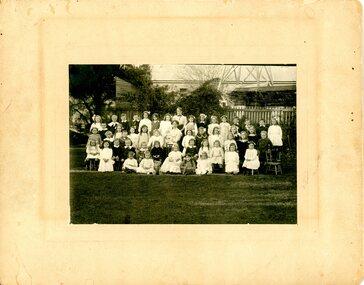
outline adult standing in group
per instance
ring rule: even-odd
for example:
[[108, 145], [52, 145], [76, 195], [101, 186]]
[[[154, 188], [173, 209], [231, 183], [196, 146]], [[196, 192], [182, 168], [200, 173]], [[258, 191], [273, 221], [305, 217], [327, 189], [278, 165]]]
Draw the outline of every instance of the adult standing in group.
[[183, 115], [182, 109], [181, 107], [177, 107], [176, 111], [176, 115], [173, 116], [172, 121], [177, 121], [178, 123], [178, 130], [179, 128], [182, 132], [187, 123], [187, 119], [186, 116]]

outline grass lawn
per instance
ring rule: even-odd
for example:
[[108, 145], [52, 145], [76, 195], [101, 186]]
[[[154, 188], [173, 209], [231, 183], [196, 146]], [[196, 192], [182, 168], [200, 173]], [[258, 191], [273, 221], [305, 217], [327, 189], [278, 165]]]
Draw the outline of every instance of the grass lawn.
[[263, 175], [245, 176], [240, 174], [236, 176], [221, 174], [206, 176], [198, 176], [168, 175], [152, 176], [132, 174], [123, 174], [119, 172], [104, 173], [84, 171], [85, 147], [70, 148], [70, 187], [71, 223], [78, 224], [122, 224], [126, 223], [141, 224], [239, 224], [243, 223], [258, 224], [297, 224], [297, 210], [295, 162], [283, 166], [284, 175]]

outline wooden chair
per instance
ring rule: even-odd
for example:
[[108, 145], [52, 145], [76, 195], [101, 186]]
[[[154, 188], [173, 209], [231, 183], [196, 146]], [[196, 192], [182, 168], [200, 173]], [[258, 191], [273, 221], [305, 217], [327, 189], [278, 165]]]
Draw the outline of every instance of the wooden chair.
[[281, 166], [281, 160], [280, 162], [281, 154], [279, 151], [276, 161], [272, 158], [272, 154], [270, 150], [269, 149], [266, 153], [266, 173], [271, 172], [275, 172], [275, 176], [276, 175], [279, 173], [283, 174]]

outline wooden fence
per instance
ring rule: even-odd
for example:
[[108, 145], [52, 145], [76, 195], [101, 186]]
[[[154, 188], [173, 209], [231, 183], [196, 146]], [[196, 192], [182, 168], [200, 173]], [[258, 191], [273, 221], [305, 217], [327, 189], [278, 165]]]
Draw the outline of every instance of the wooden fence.
[[245, 118], [251, 120], [251, 123], [258, 124], [259, 120], [263, 119], [265, 122], [269, 123], [273, 117], [277, 118], [280, 125], [290, 125], [295, 122], [296, 118], [296, 109], [292, 108], [274, 108], [270, 109], [266, 108], [250, 108], [238, 107], [234, 107], [229, 109], [227, 113], [228, 119], [231, 123], [234, 117]]

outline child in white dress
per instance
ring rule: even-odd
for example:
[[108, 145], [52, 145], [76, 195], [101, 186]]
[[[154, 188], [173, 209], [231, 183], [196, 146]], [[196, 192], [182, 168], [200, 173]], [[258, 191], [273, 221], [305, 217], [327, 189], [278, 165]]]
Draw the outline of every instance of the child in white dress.
[[103, 172], [111, 172], [113, 171], [113, 167], [114, 161], [112, 160], [113, 152], [111, 148], [109, 148], [110, 144], [110, 142], [106, 141], [105, 140], [103, 144], [103, 148], [100, 152], [100, 161], [98, 171]]
[[279, 154], [281, 150], [283, 145], [282, 136], [282, 130], [280, 126], [279, 127], [278, 122], [276, 118], [272, 118], [272, 124], [268, 129], [268, 137], [272, 144], [272, 158], [275, 159], [279, 158]]
[[172, 128], [169, 133], [169, 134], [171, 137], [172, 141], [174, 144], [179, 142], [182, 136], [182, 132], [181, 131], [178, 127], [178, 121], [173, 121], [172, 124]]
[[173, 147], [172, 151], [168, 154], [168, 156], [165, 160], [160, 169], [160, 172], [163, 173], [181, 173], [181, 168], [180, 168], [182, 161], [182, 154], [179, 150], [179, 148], [177, 144], [174, 144]]
[[140, 148], [143, 143], [144, 143], [148, 144], [150, 136], [149, 137], [148, 127], [146, 125], [142, 125], [139, 134], [138, 146], [136, 146]]
[[150, 132], [152, 127], [152, 123], [150, 119], [147, 117], [149, 117], [149, 113], [148, 111], [144, 111], [143, 114], [143, 119], [141, 119], [139, 123], [139, 127], [138, 132], [140, 133], [142, 128], [144, 125], [147, 126], [148, 132]]
[[221, 116], [220, 131], [220, 135], [222, 139], [222, 143], [223, 145], [226, 139], [227, 141], [228, 134], [230, 131], [230, 125], [227, 120], [227, 116], [226, 115], [222, 115], [224, 116]]
[[213, 115], [212, 117], [211, 115], [211, 123], [208, 125], [207, 132], [209, 136], [213, 134], [213, 130], [217, 127], [218, 128], [221, 126], [218, 123], [217, 117]]
[[210, 151], [210, 160], [212, 165], [213, 171], [214, 172], [222, 172], [223, 167], [224, 153], [223, 148], [222, 148], [219, 140], [216, 140], [213, 144], [213, 146]]
[[141, 161], [138, 168], [137, 168], [136, 172], [142, 174], [155, 174], [154, 163], [154, 161], [152, 157], [151, 158], [151, 153], [148, 151], [146, 151], [144, 157]]
[[172, 128], [172, 124], [171, 119], [172, 119], [171, 115], [167, 113], [164, 117], [164, 118], [165, 119], [160, 122], [160, 126], [159, 130], [163, 138], [169, 133]]
[[102, 124], [101, 120], [101, 116], [97, 115], [95, 116], [94, 117], [94, 124], [93, 122], [90, 128], [90, 130], [91, 132], [94, 127], [96, 127], [97, 128], [99, 132], [103, 130], [103, 128], [101, 124]]
[[121, 125], [117, 125], [116, 128], [116, 130], [114, 134], [114, 140], [119, 139], [122, 137], [122, 127]]
[[260, 166], [260, 164], [257, 150], [254, 147], [254, 142], [250, 141], [252, 142], [249, 142], [249, 148], [246, 150], [244, 158], [245, 158], [243, 165], [243, 169], [244, 168], [251, 170], [257, 170]]
[[148, 144], [147, 143], [148, 148], [150, 148], [154, 146], [154, 143], [155, 141], [159, 141], [161, 146], [162, 145], [163, 145], [164, 140], [163, 139], [163, 138], [160, 133], [158, 129], [155, 129], [153, 133], [153, 136], [150, 137]]
[[128, 158], [124, 161], [123, 166], [122, 168], [123, 172], [128, 173], [134, 173], [136, 172], [138, 167], [138, 163], [136, 159], [134, 158], [135, 154], [134, 152], [130, 151], [128, 154]]
[[192, 131], [192, 135], [195, 136], [197, 135], [197, 131], [198, 131], [196, 122], [195, 121], [195, 117], [192, 115], [191, 114], [188, 118], [188, 123], [186, 124], [184, 129], [185, 135], [187, 135], [187, 131], [190, 130]]
[[130, 127], [130, 135], [129, 133], [128, 137], [132, 142], [132, 146], [134, 147], [138, 147], [139, 137], [139, 135], [135, 133], [136, 129], [134, 127]]
[[97, 169], [96, 167], [99, 161], [100, 155], [100, 150], [98, 145], [96, 141], [94, 140], [90, 140], [86, 146], [86, 157], [85, 161], [86, 163], [86, 169], [88, 170], [92, 170]]
[[227, 152], [225, 152], [225, 172], [229, 174], [238, 174], [239, 172], [239, 156], [237, 152], [236, 143], [231, 143]]
[[237, 144], [235, 138], [234, 140], [234, 135], [230, 132], [229, 131], [227, 138], [227, 140], [225, 140], [224, 145], [224, 149], [225, 151], [229, 151], [229, 150], [231, 143], [234, 143], [236, 148], [237, 148]]
[[212, 173], [212, 170], [211, 163], [208, 157], [208, 152], [204, 151], [203, 150], [197, 161], [197, 165], [196, 172], [197, 175], [207, 175]]
[[210, 151], [208, 139], [204, 139], [201, 144], [201, 146], [199, 150], [198, 155], [200, 157], [202, 153], [202, 152], [206, 152], [208, 157], [209, 157], [209, 151]]

